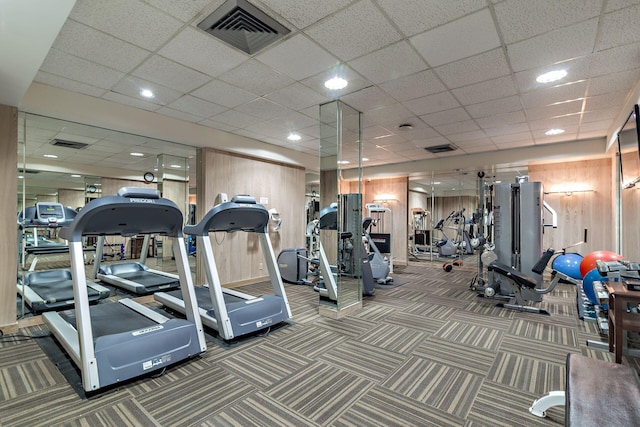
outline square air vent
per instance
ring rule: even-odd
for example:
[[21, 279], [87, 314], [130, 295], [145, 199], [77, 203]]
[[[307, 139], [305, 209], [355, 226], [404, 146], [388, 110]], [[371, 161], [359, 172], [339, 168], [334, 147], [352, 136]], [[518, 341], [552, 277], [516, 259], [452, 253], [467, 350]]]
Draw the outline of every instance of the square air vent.
[[442, 145], [433, 146], [429, 147], [425, 147], [425, 148], [428, 152], [436, 154], [454, 151], [458, 148], [451, 144], [444, 144]]
[[198, 24], [199, 28], [229, 44], [249, 54], [253, 54], [289, 33], [288, 29], [260, 10], [245, 0], [229, 0]]
[[52, 145], [59, 147], [75, 149], [82, 149], [86, 148], [89, 144], [78, 142], [58, 139], [54, 139], [49, 143]]

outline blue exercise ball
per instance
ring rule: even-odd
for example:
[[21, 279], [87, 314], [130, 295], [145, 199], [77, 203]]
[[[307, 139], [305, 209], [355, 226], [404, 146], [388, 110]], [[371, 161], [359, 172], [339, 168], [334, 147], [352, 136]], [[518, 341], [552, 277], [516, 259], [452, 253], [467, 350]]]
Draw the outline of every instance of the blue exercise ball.
[[580, 272], [580, 264], [584, 257], [576, 253], [567, 253], [558, 256], [553, 260], [552, 264], [552, 268], [557, 271], [577, 280], [581, 280], [582, 276]]
[[[594, 268], [587, 273], [583, 279], [582, 286], [583, 286], [583, 290], [588, 299], [595, 305], [600, 305], [600, 304], [596, 296], [595, 291], [593, 286], [593, 282], [596, 281], [604, 282], [608, 280], [606, 277], [601, 276], [597, 269]], [[602, 307], [606, 310], [606, 305]]]

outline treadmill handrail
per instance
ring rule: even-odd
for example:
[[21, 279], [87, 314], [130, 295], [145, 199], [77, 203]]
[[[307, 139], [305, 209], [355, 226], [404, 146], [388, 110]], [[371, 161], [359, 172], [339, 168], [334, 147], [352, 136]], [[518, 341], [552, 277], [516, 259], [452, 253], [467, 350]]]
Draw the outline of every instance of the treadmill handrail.
[[252, 203], [238, 203], [233, 201], [222, 203], [214, 207], [205, 215], [201, 221], [194, 225], [188, 225], [184, 227], [184, 233], [196, 236], [206, 236], [211, 232], [231, 232], [240, 231], [262, 233], [268, 233], [269, 212], [263, 205]]
[[71, 224], [62, 228], [60, 232], [61, 237], [71, 242], [80, 242], [83, 235], [114, 235], [129, 236], [152, 233], [172, 237], [182, 237], [183, 214], [173, 201], [165, 198], [142, 197], [138, 196], [149, 193], [136, 193], [130, 187], [126, 193], [132, 195], [127, 197], [117, 195], [104, 197], [92, 200], [80, 211]]

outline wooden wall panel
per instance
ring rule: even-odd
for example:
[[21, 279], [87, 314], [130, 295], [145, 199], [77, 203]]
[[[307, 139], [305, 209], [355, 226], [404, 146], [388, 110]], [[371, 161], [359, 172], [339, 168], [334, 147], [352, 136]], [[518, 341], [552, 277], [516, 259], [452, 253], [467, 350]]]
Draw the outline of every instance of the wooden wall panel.
[[16, 217], [17, 213], [17, 198], [16, 194], [17, 182], [17, 157], [18, 145], [17, 141], [18, 113], [17, 108], [8, 106], [0, 105], [0, 177], [2, 184], [0, 188], [0, 220], [2, 224], [2, 239], [0, 239], [0, 327], [9, 332], [16, 326], [16, 292], [15, 288], [17, 267], [17, 253], [16, 249], [17, 235]]
[[80, 190], [60, 189], [58, 191], [58, 202], [66, 207], [70, 207], [75, 210], [76, 208], [84, 206], [84, 191]]
[[[561, 163], [529, 165], [529, 180], [542, 182], [545, 193], [545, 201], [558, 213], [558, 229], [545, 228], [543, 239], [543, 247], [563, 248], [583, 240], [585, 228], [587, 232], [587, 243], [571, 248], [582, 255], [597, 250], [614, 250], [615, 217], [612, 208], [614, 195], [611, 171], [613, 166], [610, 158]], [[590, 190], [567, 195], [564, 191], [573, 189]], [[545, 221], [550, 222], [549, 216], [545, 212]]]
[[[206, 212], [214, 206], [216, 196], [220, 193], [226, 193], [230, 198], [238, 194], [246, 194], [254, 196], [259, 203], [262, 198], [267, 209], [275, 208], [282, 219], [281, 231], [269, 233], [276, 256], [284, 248], [304, 247], [306, 222], [305, 209], [305, 173], [303, 168], [270, 162], [211, 149], [199, 149], [197, 156], [197, 217], [199, 221]], [[221, 280], [225, 284], [244, 283], [259, 280], [268, 275], [257, 236], [241, 232], [231, 233], [216, 233], [211, 239]], [[197, 278], [198, 283], [205, 283], [201, 260], [199, 258]]]
[[[621, 254], [630, 260], [636, 261], [640, 261], [640, 245], [637, 243], [640, 242], [640, 217], [639, 213], [640, 201], [640, 187], [634, 186], [634, 187], [622, 190], [622, 213], [621, 228], [622, 232], [621, 245]], [[623, 154], [623, 165], [630, 164], [637, 161], [638, 152], [632, 152]], [[624, 178], [627, 183], [629, 178], [633, 178], [633, 176]], [[623, 173], [629, 174], [623, 170]]]

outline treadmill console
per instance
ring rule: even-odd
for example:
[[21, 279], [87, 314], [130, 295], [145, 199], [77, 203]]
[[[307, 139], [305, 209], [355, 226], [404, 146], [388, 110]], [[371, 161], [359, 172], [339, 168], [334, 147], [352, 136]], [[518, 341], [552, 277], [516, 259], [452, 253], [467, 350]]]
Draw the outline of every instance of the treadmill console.
[[62, 204], [58, 203], [44, 203], [40, 202], [36, 204], [36, 217], [34, 221], [40, 225], [48, 225], [54, 227], [60, 223], [65, 221], [65, 210]]

